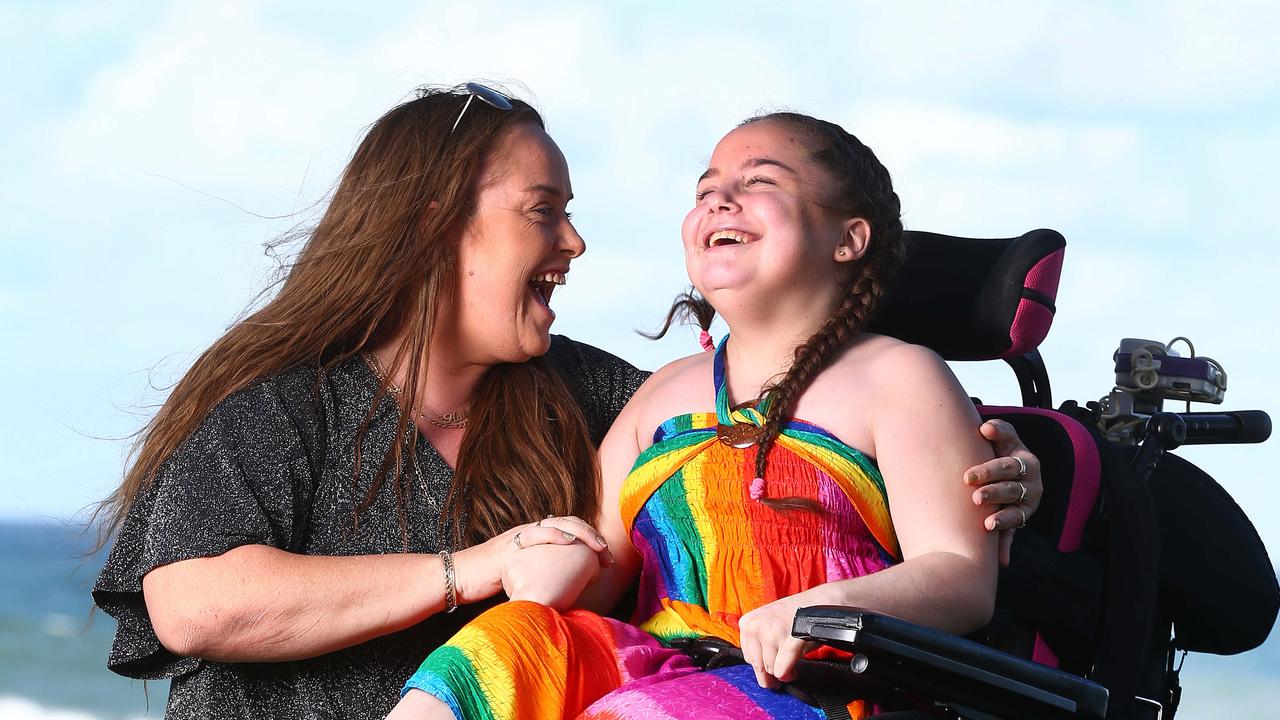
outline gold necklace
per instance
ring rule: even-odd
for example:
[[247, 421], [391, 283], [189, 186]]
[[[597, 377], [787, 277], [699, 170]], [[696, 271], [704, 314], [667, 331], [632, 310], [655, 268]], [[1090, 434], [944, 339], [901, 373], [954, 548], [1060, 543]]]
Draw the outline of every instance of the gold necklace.
[[[447, 430], [464, 429], [467, 424], [469, 413], [467, 409], [443, 413], [438, 413], [424, 406], [411, 408], [415, 414], [434, 426]], [[387, 379], [377, 355], [370, 352], [363, 354], [379, 382], [388, 388], [391, 393], [398, 398], [402, 396], [402, 390]]]

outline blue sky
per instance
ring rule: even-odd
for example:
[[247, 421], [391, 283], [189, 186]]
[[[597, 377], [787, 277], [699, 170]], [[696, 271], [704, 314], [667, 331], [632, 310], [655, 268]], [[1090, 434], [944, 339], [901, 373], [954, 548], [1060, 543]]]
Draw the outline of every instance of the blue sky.
[[[0, 332], [9, 351], [0, 355], [0, 517], [68, 516], [111, 491], [123, 468], [125, 442], [181, 371], [269, 281], [275, 268], [262, 243], [313, 217], [365, 127], [419, 84], [495, 79], [538, 104], [571, 163], [577, 222], [590, 247], [557, 297], [558, 331], [603, 346], [647, 368], [698, 348], [692, 333], [654, 344], [634, 336], [632, 328], [651, 328], [684, 280], [677, 230], [708, 152], [723, 132], [758, 109], [794, 108], [839, 122], [874, 147], [896, 177], [909, 227], [976, 236], [1006, 236], [1044, 225], [1063, 231], [1069, 242], [1056, 322], [1044, 348], [1057, 398], [1095, 399], [1111, 389], [1110, 356], [1121, 337], [1190, 338], [1231, 373], [1227, 406], [1280, 411], [1275, 366], [1279, 220], [1273, 195], [1280, 181], [1280, 54], [1275, 52], [1280, 11], [1268, 3], [811, 3], [784, 10], [776, 3], [709, 3], [689, 11], [659, 2], [625, 12], [597, 3], [383, 3], [324, 13], [303, 2], [28, 3], [0, 2], [0, 159]], [[1190, 449], [1184, 454], [1212, 472], [1250, 512], [1273, 552], [1280, 552], [1275, 468], [1280, 466], [1280, 439], [1261, 446]], [[1016, 402], [1016, 386], [1003, 368], [956, 368], [971, 393], [993, 402]]]

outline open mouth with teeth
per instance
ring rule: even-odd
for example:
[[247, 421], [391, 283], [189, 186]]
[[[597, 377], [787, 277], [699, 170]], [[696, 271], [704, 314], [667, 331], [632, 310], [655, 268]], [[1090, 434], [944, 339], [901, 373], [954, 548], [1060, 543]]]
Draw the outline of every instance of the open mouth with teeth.
[[735, 230], [723, 230], [715, 232], [708, 236], [707, 243], [707, 248], [712, 248], [735, 245], [741, 245], [749, 243], [755, 240], [755, 237], [744, 232]]
[[528, 283], [536, 300], [549, 311], [551, 310], [549, 303], [555, 287], [564, 285], [566, 281], [564, 273], [556, 271], [549, 271], [532, 276]]

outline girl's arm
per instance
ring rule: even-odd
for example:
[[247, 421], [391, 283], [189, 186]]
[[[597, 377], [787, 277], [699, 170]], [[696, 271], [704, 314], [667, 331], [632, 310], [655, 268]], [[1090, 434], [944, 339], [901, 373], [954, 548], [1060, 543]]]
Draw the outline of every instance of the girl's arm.
[[863, 577], [828, 583], [777, 601], [744, 615], [740, 622], [744, 655], [755, 668], [762, 687], [793, 678], [795, 664], [806, 646], [789, 634], [798, 607], [827, 604], [861, 607], [952, 632], [969, 632], [987, 623], [994, 606], [996, 571], [996, 536], [985, 531], [982, 522], [986, 511], [969, 499], [970, 489], [955, 481], [966, 469], [992, 458], [992, 450], [977, 431], [980, 421], [972, 404], [942, 360], [928, 350], [916, 346], [896, 345], [878, 354], [870, 368], [874, 395], [860, 406], [875, 410], [872, 428], [875, 455], [886, 482], [893, 520], [903, 558], [901, 564]]
[[641, 561], [630, 541], [622, 521], [620, 510], [620, 490], [641, 451], [638, 423], [641, 404], [647, 394], [644, 386], [624, 409], [601, 444], [600, 455], [603, 488], [601, 511], [596, 526], [608, 544], [614, 564], [601, 570], [573, 605], [603, 614], [609, 613], [632, 586], [639, 572]]
[[530, 600], [563, 610], [572, 606], [607, 614], [633, 584], [640, 568], [640, 560], [630, 542], [620, 517], [619, 496], [623, 484], [641, 450], [641, 416], [656, 384], [661, 383], [665, 374], [665, 367], [645, 382], [615, 420], [599, 448], [603, 486], [601, 510], [594, 524], [612, 557], [610, 563], [603, 567], [585, 554], [581, 548], [565, 547], [536, 548], [513, 556], [504, 571], [504, 586], [512, 600]]

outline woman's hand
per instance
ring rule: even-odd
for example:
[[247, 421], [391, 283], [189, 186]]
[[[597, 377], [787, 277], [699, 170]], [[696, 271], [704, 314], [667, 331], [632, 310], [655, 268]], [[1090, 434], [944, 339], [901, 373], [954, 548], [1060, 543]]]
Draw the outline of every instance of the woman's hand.
[[509, 560], [516, 554], [533, 547], [545, 545], [566, 546], [578, 543], [592, 551], [600, 568], [613, 565], [612, 556], [603, 537], [589, 524], [577, 517], [566, 516], [547, 518], [515, 527], [481, 544], [459, 551], [454, 555], [456, 571], [457, 597], [460, 604], [474, 602], [490, 597], [504, 588], [504, 578]]
[[999, 531], [999, 561], [1002, 566], [1008, 566], [1014, 530], [1024, 525], [1037, 509], [1043, 494], [1043, 488], [1039, 461], [1021, 441], [1011, 424], [1002, 420], [987, 420], [980, 428], [983, 437], [991, 443], [996, 458], [966, 471], [964, 477], [966, 484], [977, 487], [973, 494], [973, 501], [979, 505], [999, 505], [998, 509], [985, 518], [985, 527], [990, 531]]
[[763, 688], [777, 689], [781, 682], [788, 682], [795, 679], [798, 660], [817, 645], [792, 637], [791, 630], [798, 608], [821, 603], [805, 599], [806, 591], [764, 605], [743, 615], [739, 620], [740, 642], [744, 660], [753, 667], [758, 684]]
[[529, 547], [509, 556], [502, 575], [503, 588], [511, 600], [526, 600], [539, 603], [560, 611], [570, 609], [585, 587], [600, 573], [599, 554], [579, 541], [567, 545], [545, 544]]

